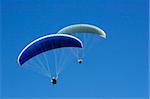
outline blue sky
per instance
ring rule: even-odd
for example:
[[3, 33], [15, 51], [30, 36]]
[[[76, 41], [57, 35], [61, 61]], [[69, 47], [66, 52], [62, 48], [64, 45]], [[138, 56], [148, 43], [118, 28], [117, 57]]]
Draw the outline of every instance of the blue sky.
[[[20, 97], [24, 98], [39, 97], [39, 98], [43, 97], [47, 98], [52, 97], [104, 97], [108, 98], [113, 97], [141, 97], [145, 98], [148, 97], [148, 0], [79, 0], [33, 0], [2, 0], [1, 3], [2, 32], [1, 33], [1, 64], [1, 94], [2, 98], [11, 98]], [[96, 44], [92, 45], [94, 46], [88, 53], [82, 66], [80, 66], [77, 64], [70, 64], [69, 68], [64, 71], [60, 76], [58, 84], [55, 86], [50, 85], [49, 78], [35, 73], [31, 71], [25, 70], [19, 67], [16, 60], [18, 55], [24, 46], [33, 40], [41, 36], [49, 34], [54, 33], [63, 27], [71, 24], [75, 24], [77, 23], [86, 23], [93, 24], [100, 27], [106, 31], [107, 35], [107, 39], [101, 41], [100, 45]]]

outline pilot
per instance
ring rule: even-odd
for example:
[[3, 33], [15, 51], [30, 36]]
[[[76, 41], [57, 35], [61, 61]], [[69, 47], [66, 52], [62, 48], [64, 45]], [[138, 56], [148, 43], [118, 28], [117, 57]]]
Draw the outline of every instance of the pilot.
[[78, 59], [78, 63], [81, 64], [83, 63], [83, 59], [79, 58], [81, 59]]
[[53, 76], [51, 79], [51, 82], [53, 85], [57, 83], [57, 81], [56, 77]]

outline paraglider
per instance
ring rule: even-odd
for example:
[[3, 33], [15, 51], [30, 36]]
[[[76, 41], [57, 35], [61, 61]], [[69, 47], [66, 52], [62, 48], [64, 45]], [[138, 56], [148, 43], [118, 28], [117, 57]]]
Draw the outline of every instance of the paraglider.
[[78, 63], [81, 64], [83, 63], [83, 59], [79, 58], [81, 59], [78, 59]]
[[[47, 35], [39, 38], [35, 40], [26, 46], [21, 52], [18, 57], [18, 63], [22, 66], [27, 62], [33, 58], [45, 52], [49, 51], [51, 52], [53, 50], [70, 47], [82, 48], [83, 46], [82, 42], [77, 38], [73, 36], [65, 34], [50, 34], [52, 35]], [[57, 74], [55, 78], [55, 76], [51, 77], [51, 82], [52, 84], [56, 84], [57, 83], [58, 73], [55, 74]], [[49, 67], [46, 67], [46, 63], [43, 68], [45, 69], [43, 70], [47, 70], [49, 74], [46, 74], [50, 77], [49, 75], [51, 75], [50, 72]], [[50, 60], [46, 59], [48, 60], [46, 61], [52, 61]], [[47, 65], [49, 65], [48, 63]]]
[[51, 82], [54, 86], [57, 82], [57, 78], [53, 76], [51, 79]]
[[[92, 43], [92, 39], [90, 42], [90, 38], [94, 39], [96, 38], [92, 38], [92, 36], [97, 35], [99, 35], [99, 37], [106, 38], [106, 33], [100, 28], [96, 26], [88, 24], [73, 24], [75, 25], [70, 25], [65, 27], [61, 29], [56, 33], [61, 34], [68, 34], [76, 36], [83, 42], [84, 46], [84, 47], [82, 51], [83, 54], [84, 52], [83, 50], [86, 49], [87, 49], [87, 48], [90, 44], [88, 43]], [[77, 62], [80, 64], [84, 63], [83, 62], [83, 55], [79, 55], [81, 56], [77, 55], [80, 54], [77, 52], [81, 52], [80, 49], [76, 49], [78, 50], [73, 53], [76, 53], [77, 57]], [[88, 36], [88, 34], [90, 34], [89, 38]], [[88, 40], [89, 39], [89, 42]]]

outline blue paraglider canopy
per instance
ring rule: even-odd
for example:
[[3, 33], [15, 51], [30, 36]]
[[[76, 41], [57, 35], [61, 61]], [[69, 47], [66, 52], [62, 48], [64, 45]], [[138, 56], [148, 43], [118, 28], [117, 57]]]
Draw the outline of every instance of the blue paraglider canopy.
[[46, 51], [51, 50], [58, 48], [65, 47], [75, 47], [82, 48], [83, 46], [81, 41], [77, 38], [73, 36], [65, 34], [52, 34], [50, 35], [44, 36], [35, 40], [26, 46], [19, 55], [18, 58], [18, 62], [21, 66], [23, 64], [30, 59], [35, 56], [41, 53]]

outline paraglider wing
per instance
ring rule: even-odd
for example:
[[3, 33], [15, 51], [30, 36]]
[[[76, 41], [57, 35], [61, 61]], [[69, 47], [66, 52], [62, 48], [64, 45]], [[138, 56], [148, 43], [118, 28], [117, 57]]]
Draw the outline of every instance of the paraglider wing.
[[83, 46], [81, 41], [77, 38], [73, 36], [65, 34], [54, 34], [50, 35], [44, 36], [40, 38], [35, 40], [25, 47], [19, 55], [18, 58], [18, 62], [21, 66], [23, 64], [30, 59], [35, 56], [41, 53], [46, 51], [51, 50], [58, 48], [65, 47], [75, 47], [82, 48]]
[[71, 25], [64, 28], [58, 31], [58, 34], [67, 34], [80, 33], [94, 33], [99, 35], [104, 38], [106, 38], [106, 33], [101, 29], [100, 28], [93, 25], [85, 24], [74, 24], [76, 25]]

